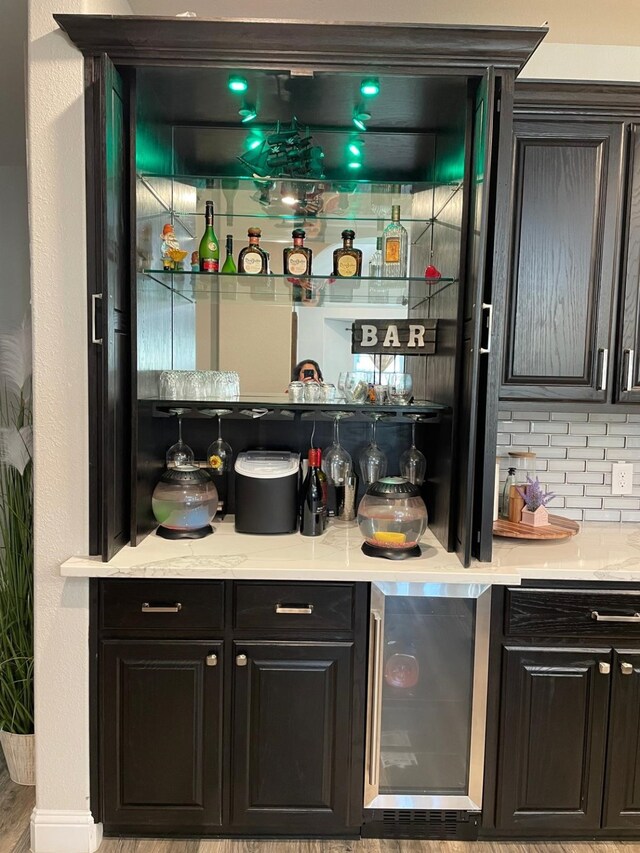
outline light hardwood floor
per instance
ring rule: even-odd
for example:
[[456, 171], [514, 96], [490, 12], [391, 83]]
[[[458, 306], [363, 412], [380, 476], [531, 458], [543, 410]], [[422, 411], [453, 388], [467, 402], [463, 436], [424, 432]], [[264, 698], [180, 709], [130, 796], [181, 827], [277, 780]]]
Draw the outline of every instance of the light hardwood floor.
[[[593, 843], [531, 844], [484, 842], [445, 842], [389, 841], [368, 840], [364, 841], [314, 841], [196, 840], [104, 839], [98, 853], [613, 853], [624, 848], [624, 853], [640, 852], [640, 842], [622, 844], [610, 842]], [[0, 853], [29, 853], [29, 817], [34, 804], [34, 789], [13, 784], [9, 779], [0, 750]]]

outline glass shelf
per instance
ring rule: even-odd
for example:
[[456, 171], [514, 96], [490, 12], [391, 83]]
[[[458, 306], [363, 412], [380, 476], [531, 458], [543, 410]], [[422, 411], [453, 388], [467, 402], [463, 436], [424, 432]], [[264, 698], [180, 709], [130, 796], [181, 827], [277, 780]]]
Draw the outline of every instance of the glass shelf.
[[[357, 414], [367, 415], [373, 412], [401, 420], [408, 415], [424, 415], [424, 423], [437, 423], [441, 414], [448, 410], [446, 406], [430, 401], [422, 400], [403, 406], [337, 402], [333, 403], [291, 403], [286, 394], [278, 395], [253, 394], [222, 400], [162, 400], [156, 397], [140, 398], [139, 402], [152, 407], [154, 417], [162, 417], [170, 415], [170, 409], [181, 408], [189, 409], [183, 417], [212, 417], [204, 413], [208, 409], [227, 409], [244, 417], [253, 417], [252, 411], [268, 410], [268, 414], [261, 415], [258, 419], [290, 413], [306, 418], [315, 417], [332, 420], [331, 413], [337, 411], [348, 411]], [[406, 424], [412, 423], [410, 419], [406, 417]]]

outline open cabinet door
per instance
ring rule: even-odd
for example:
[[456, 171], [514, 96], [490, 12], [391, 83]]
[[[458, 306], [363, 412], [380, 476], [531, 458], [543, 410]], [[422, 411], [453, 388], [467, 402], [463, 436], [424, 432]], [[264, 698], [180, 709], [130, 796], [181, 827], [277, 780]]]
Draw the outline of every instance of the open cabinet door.
[[129, 539], [131, 459], [131, 303], [129, 281], [129, 245], [128, 188], [129, 150], [127, 90], [124, 82], [107, 55], [86, 58], [87, 241], [88, 261], [89, 360], [90, 544], [90, 554], [101, 554], [104, 560], [110, 559]]
[[[467, 567], [472, 556], [479, 556], [483, 544], [482, 558], [489, 559], [491, 552], [491, 529], [489, 535], [487, 557], [482, 519], [483, 513], [482, 478], [488, 362], [491, 308], [486, 296], [490, 292], [493, 254], [494, 175], [497, 123], [496, 82], [493, 68], [489, 68], [477, 89], [471, 112], [467, 158], [468, 192], [467, 247], [463, 306], [458, 435], [459, 462], [457, 480], [458, 504], [456, 550], [463, 564]], [[488, 512], [493, 512], [493, 501]]]

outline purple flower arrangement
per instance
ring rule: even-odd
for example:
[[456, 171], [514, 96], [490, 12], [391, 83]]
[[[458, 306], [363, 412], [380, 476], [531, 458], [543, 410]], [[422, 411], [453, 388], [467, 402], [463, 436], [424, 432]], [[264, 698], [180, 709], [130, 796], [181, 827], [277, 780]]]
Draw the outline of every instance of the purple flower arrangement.
[[549, 502], [556, 496], [554, 492], [545, 492], [537, 476], [534, 481], [527, 475], [527, 483], [524, 487], [516, 486], [517, 491], [524, 501], [527, 510], [534, 512], [541, 507], [546, 507]]

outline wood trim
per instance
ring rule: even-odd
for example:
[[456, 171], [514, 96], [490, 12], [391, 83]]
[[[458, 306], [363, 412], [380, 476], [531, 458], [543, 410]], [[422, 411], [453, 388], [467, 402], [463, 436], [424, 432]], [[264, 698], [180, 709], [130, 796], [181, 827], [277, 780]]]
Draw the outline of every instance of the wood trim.
[[615, 117], [631, 117], [640, 116], [640, 83], [605, 83], [592, 81], [541, 80], [517, 80], [515, 91], [514, 114], [530, 113], [546, 114], [610, 116]]
[[286, 69], [303, 66], [353, 67], [384, 71], [391, 67], [413, 68], [421, 73], [440, 67], [449, 69], [480, 70], [491, 64], [497, 68], [521, 69], [549, 30], [544, 27], [496, 27], [417, 24], [350, 23], [222, 19], [214, 20], [95, 15], [54, 15], [55, 20], [85, 55], [95, 55], [105, 51], [117, 63], [144, 63], [163, 64], [175, 62]]

